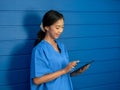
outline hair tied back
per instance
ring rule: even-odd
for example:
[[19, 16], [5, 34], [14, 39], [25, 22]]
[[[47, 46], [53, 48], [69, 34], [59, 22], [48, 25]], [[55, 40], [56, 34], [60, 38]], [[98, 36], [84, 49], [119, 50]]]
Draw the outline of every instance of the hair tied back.
[[43, 22], [42, 24], [41, 22], [40, 27], [43, 32], [45, 32], [45, 29], [43, 27]]

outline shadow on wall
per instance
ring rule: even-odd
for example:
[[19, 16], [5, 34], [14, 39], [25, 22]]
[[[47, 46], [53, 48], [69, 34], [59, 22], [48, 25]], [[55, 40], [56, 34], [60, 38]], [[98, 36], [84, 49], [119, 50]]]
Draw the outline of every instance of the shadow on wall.
[[[8, 81], [9, 85], [10, 85], [9, 90], [30, 90], [30, 84], [29, 86], [30, 76], [30, 67], [31, 53], [33, 46], [33, 44], [37, 36], [37, 34], [40, 28], [39, 29], [39, 25], [41, 21], [40, 15], [38, 13], [32, 12], [28, 12], [28, 10], [23, 18], [23, 26], [21, 26], [25, 29], [20, 31], [23, 32], [25, 32], [27, 37], [28, 38], [17, 40], [15, 40], [15, 46], [12, 50], [11, 55], [12, 53], [12, 56], [10, 60], [10, 64], [9, 67], [10, 69], [7, 74]], [[20, 33], [16, 33], [14, 34], [18, 34]]]

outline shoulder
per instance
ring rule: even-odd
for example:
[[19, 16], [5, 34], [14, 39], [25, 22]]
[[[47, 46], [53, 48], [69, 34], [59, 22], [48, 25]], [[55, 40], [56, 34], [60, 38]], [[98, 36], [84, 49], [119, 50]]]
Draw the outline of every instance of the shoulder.
[[36, 45], [33, 49], [33, 51], [39, 51], [43, 50], [44, 46], [45, 46], [45, 42], [43, 41], [42, 41]]

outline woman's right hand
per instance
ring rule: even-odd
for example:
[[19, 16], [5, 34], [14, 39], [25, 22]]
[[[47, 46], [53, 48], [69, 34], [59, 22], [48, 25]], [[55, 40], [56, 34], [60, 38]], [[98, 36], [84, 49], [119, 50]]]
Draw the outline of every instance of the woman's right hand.
[[73, 68], [77, 65], [78, 61], [75, 61], [71, 62], [63, 69], [65, 73], [66, 73], [70, 72], [72, 68]]

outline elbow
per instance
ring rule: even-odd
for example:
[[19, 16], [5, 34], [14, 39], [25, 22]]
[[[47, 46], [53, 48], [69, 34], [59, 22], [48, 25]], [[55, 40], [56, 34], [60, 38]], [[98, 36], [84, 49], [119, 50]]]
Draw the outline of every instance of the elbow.
[[38, 79], [40, 78], [33, 78], [33, 82], [35, 85], [39, 85], [42, 84]]

